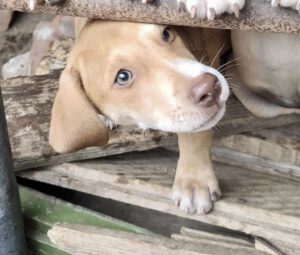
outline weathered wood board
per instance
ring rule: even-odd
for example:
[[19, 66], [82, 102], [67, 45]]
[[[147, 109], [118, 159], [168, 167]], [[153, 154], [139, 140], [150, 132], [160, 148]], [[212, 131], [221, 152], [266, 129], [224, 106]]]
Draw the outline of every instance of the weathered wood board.
[[263, 129], [259, 129], [244, 133], [220, 138], [215, 141], [215, 146], [213, 151], [214, 159], [219, 162], [232, 164], [238, 166], [242, 166], [259, 171], [267, 172], [271, 174], [277, 174], [292, 177], [300, 178], [300, 123], [275, 128]]
[[[176, 139], [174, 135], [154, 131], [148, 132], [144, 132], [140, 130], [124, 131], [115, 130], [111, 134], [110, 144], [101, 148], [91, 148], [71, 154], [65, 155], [56, 155], [48, 143], [48, 131], [52, 104], [58, 87], [58, 80], [60, 72], [57, 71], [49, 75], [29, 77], [22, 77], [0, 82], [3, 94], [10, 138], [16, 170], [24, 169], [65, 162], [111, 155], [136, 150], [146, 150], [151, 148], [176, 144]], [[254, 116], [245, 109], [235, 98], [231, 98], [228, 104], [227, 114], [218, 126], [218, 130], [215, 136], [223, 136], [239, 132], [252, 130], [258, 128], [270, 127], [300, 122], [300, 115], [295, 115], [283, 116], [272, 119], [261, 119]]]
[[[252, 248], [254, 246], [257, 250], [265, 252], [270, 255], [283, 255], [281, 251], [279, 250], [266, 240], [262, 240], [262, 238], [256, 237], [254, 238], [254, 242], [247, 240], [218, 233], [211, 233], [199, 230], [182, 227], [180, 233], [181, 234], [173, 234], [172, 237], [177, 240], [183, 240], [192, 242], [197, 243], [201, 243], [205, 242], [212, 243], [219, 246], [235, 248], [236, 247]], [[235, 254], [239, 254], [237, 251]]]
[[80, 225], [60, 224], [55, 226], [47, 232], [50, 238], [59, 248], [72, 254], [89, 255], [113, 255], [117, 254], [130, 255], [136, 253], [140, 255], [151, 255], [155, 254], [166, 255], [226, 255], [230, 254], [247, 255], [266, 255], [266, 253], [257, 251], [254, 247], [237, 246], [220, 246], [217, 244], [209, 241], [196, 243], [189, 240], [176, 240], [161, 236], [138, 235], [137, 234], [115, 231]]
[[174, 178], [178, 153], [160, 150], [156, 151], [115, 156], [114, 158], [66, 164], [46, 168], [36, 171], [25, 171], [19, 173], [22, 177], [59, 186], [110, 199], [170, 214], [243, 232], [264, 238], [278, 249], [286, 254], [291, 255], [300, 253], [300, 215], [299, 204], [300, 196], [299, 181], [291, 180], [258, 172], [240, 167], [234, 167], [223, 164], [215, 164], [223, 195], [223, 199], [216, 204], [212, 213], [205, 216], [193, 215], [187, 215], [176, 208], [170, 201], [171, 186]]
[[[140, 0], [129, 1], [119, 0], [110, 1], [108, 0], [99, 0], [95, 1], [85, 0], [67, 0], [64, 4], [57, 6], [42, 5], [33, 10], [36, 12], [41, 12], [49, 14], [61, 14], [73, 16], [80, 16], [110, 20], [117, 20], [165, 24], [178, 25], [211, 27], [223, 29], [241, 29], [246, 30], [269, 31], [300, 34], [299, 26], [300, 18], [297, 12], [292, 10], [280, 8], [272, 8], [269, 0], [247, 0], [245, 9], [241, 12], [241, 16], [238, 20], [232, 15], [227, 15], [219, 19], [212, 21], [196, 19], [192, 19], [186, 12], [178, 12], [177, 1], [167, 0], [157, 0], [156, 4], [148, 5], [143, 5]], [[0, 9], [8, 9], [22, 11], [29, 11], [27, 0], [0, 0]]]
[[24, 217], [26, 234], [29, 247], [31, 254], [40, 255], [65, 255], [70, 254], [64, 252], [54, 245], [47, 236], [47, 231], [53, 227], [58, 222], [62, 222], [68, 224], [84, 224], [87, 226], [91, 226], [100, 228], [113, 229], [116, 231], [124, 231], [139, 234], [152, 235], [153, 233], [147, 230], [125, 222], [94, 212], [82, 207], [74, 205], [51, 196], [48, 196], [32, 189], [26, 188], [23, 186], [19, 186], [19, 191], [22, 209], [22, 213]]

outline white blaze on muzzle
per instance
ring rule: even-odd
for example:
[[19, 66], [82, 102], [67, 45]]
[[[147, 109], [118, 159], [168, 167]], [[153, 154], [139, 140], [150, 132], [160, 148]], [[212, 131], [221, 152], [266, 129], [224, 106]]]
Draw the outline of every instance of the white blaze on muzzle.
[[230, 90], [227, 82], [223, 75], [220, 72], [213, 68], [198, 62], [194, 60], [184, 59], [178, 59], [180, 60], [172, 61], [165, 61], [166, 64], [175, 71], [188, 78], [194, 79], [195, 78], [200, 75], [205, 73], [209, 73], [215, 76], [216, 76], [219, 81], [221, 88], [221, 93], [219, 99], [221, 104], [226, 102], [225, 101], [228, 99]]

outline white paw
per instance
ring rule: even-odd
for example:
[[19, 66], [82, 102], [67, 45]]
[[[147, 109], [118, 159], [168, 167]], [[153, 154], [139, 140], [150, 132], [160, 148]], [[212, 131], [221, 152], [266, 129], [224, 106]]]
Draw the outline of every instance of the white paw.
[[291, 8], [297, 10], [300, 14], [300, 0], [271, 0], [271, 5], [274, 7], [278, 7], [278, 6]]
[[217, 180], [213, 179], [211, 182], [207, 180], [201, 181], [193, 179], [194, 180], [176, 180], [173, 186], [173, 190], [172, 199], [175, 205], [179, 207], [183, 211], [186, 213], [193, 213], [197, 212], [199, 214], [205, 214], [209, 212], [212, 208], [214, 202], [220, 199], [221, 193]]
[[193, 18], [197, 17], [203, 19], [203, 18], [207, 18], [212, 21], [215, 17], [227, 12], [228, 13], [233, 14], [237, 17], [239, 16], [240, 10], [244, 7], [245, 3], [245, 0], [177, 0], [178, 3], [180, 7], [184, 6], [189, 13], [190, 13], [192, 18]]

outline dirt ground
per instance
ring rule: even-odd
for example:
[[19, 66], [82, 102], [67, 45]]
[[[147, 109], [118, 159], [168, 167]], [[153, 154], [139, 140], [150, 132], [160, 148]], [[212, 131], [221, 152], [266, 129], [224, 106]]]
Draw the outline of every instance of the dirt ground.
[[[19, 13], [15, 13], [11, 24], [9, 30], [3, 33], [0, 33], [0, 68], [7, 61], [11, 58], [27, 51], [30, 49], [32, 37], [32, 33], [39, 21], [45, 20], [49, 20], [54, 16], [50, 15], [37, 14]], [[0, 73], [0, 79], [1, 77], [1, 71]]]

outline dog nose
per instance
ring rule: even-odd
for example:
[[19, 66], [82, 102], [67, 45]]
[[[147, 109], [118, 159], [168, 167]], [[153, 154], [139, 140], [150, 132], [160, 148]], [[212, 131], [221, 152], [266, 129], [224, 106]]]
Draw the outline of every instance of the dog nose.
[[216, 76], [213, 75], [208, 73], [206, 73], [199, 76], [195, 79], [193, 83], [194, 83], [190, 92], [190, 97], [194, 104], [198, 104], [205, 107], [209, 107], [217, 103], [217, 101], [221, 93], [221, 88], [219, 84], [219, 81]]

